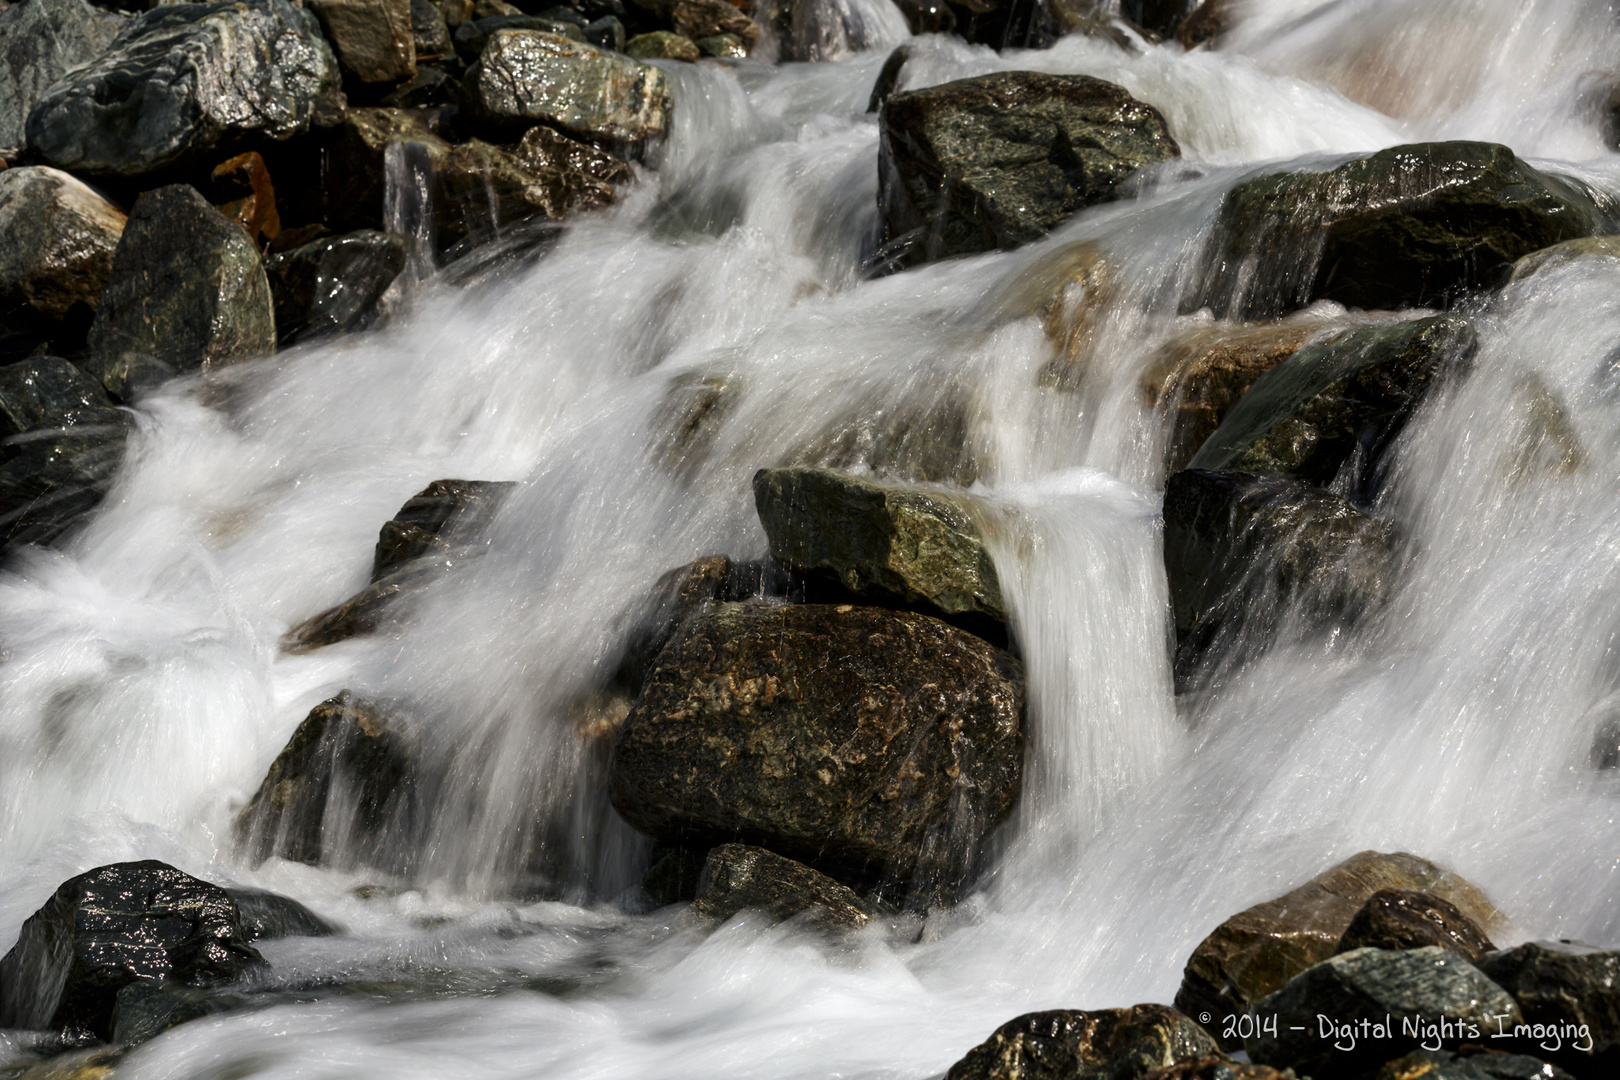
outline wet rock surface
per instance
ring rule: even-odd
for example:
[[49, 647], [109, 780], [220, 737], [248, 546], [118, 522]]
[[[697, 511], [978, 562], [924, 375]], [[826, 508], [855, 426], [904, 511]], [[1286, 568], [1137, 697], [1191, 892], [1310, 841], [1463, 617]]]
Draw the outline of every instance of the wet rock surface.
[[240, 923], [247, 941], [270, 940], [292, 937], [324, 937], [336, 934], [338, 929], [296, 900], [270, 891], [253, 888], [226, 888], [226, 892], [237, 906]]
[[1620, 1067], [1620, 953], [1567, 942], [1532, 942], [1486, 956], [1478, 962], [1479, 969], [1514, 996], [1529, 1024], [1586, 1026], [1590, 1036], [1590, 1051], [1611, 1068]]
[[758, 39], [758, 28], [754, 21], [727, 0], [677, 0], [671, 11], [671, 18], [675, 31], [696, 43], [724, 35], [729, 35], [739, 40], [746, 49], [751, 49]]
[[640, 60], [664, 59], [688, 62], [695, 62], [701, 58], [702, 53], [691, 39], [671, 31], [653, 31], [630, 38], [624, 50], [631, 57]]
[[0, 149], [20, 149], [26, 142], [25, 125], [29, 111], [45, 90], [68, 72], [96, 58], [123, 29], [126, 19], [80, 0], [27, 0], [0, 11]]
[[407, 264], [405, 239], [393, 234], [372, 230], [362, 230], [340, 236], [321, 238], [270, 258], [265, 266], [274, 303], [275, 323], [279, 341], [284, 345], [302, 338], [361, 329], [373, 315], [386, 290]]
[[614, 744], [610, 778], [612, 804], [631, 825], [654, 837], [674, 841], [697, 837], [746, 840], [835, 873], [910, 878], [918, 888], [953, 887], [972, 867], [981, 838], [1009, 812], [1017, 797], [1022, 761], [1023, 672], [1015, 658], [937, 620], [915, 614], [849, 606], [722, 604], [691, 617], [663, 650]]
[[872, 916], [868, 907], [854, 891], [810, 867], [761, 848], [740, 844], [723, 844], [709, 851], [698, 880], [695, 898], [689, 910], [699, 918], [724, 921], [744, 910], [755, 910], [776, 921], [799, 917], [808, 925], [829, 930], [854, 930], [865, 926]]
[[1171, 1007], [1149, 1004], [1094, 1011], [1058, 1010], [1026, 1014], [1006, 1023], [949, 1069], [947, 1080], [1135, 1080], [1187, 1058], [1200, 1058], [1214, 1053], [1217, 1047], [1203, 1028]]
[[119, 991], [138, 981], [176, 983], [200, 988], [239, 979], [260, 967], [264, 961], [248, 942], [235, 904], [222, 889], [155, 860], [105, 865], [64, 882], [48, 902], [24, 924], [17, 943], [0, 963], [0, 1027], [65, 1031], [110, 1040]]
[[528, 127], [539, 121], [579, 137], [623, 144], [644, 142], [662, 136], [668, 123], [670, 100], [665, 78], [657, 68], [554, 34], [531, 30], [501, 30], [492, 35], [483, 52], [477, 71], [469, 77], [469, 89], [478, 110], [495, 128]]
[[1082, 208], [1112, 198], [1122, 182], [1138, 170], [1179, 156], [1179, 149], [1160, 113], [1114, 85], [1085, 76], [1053, 76], [1030, 72], [1010, 72], [977, 77], [888, 96], [880, 112], [880, 208], [885, 241], [902, 265], [1015, 246], [1039, 238]]
[[1454, 905], [1438, 897], [1407, 890], [1381, 890], [1371, 896], [1352, 920], [1339, 944], [1340, 953], [1366, 947], [1397, 950], [1439, 946], [1475, 964], [1494, 947], [1483, 931]]
[[310, 0], [309, 7], [315, 12], [345, 74], [364, 83], [392, 82], [411, 77], [416, 73], [415, 37], [410, 0]]

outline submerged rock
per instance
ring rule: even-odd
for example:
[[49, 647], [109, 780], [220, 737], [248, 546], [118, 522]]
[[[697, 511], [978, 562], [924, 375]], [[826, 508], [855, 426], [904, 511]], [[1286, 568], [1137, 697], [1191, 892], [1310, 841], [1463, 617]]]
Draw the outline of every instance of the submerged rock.
[[28, 143], [52, 165], [77, 172], [136, 177], [226, 151], [243, 139], [283, 140], [307, 129], [318, 108], [334, 99], [338, 85], [338, 66], [312, 15], [284, 0], [247, 0], [230, 4], [181, 3], [154, 8], [133, 20], [100, 58], [61, 79], [42, 95], [27, 120]]
[[[904, 25], [884, 17], [881, 10], [833, 0], [767, 0], [762, 6], [762, 17], [772, 23], [778, 43], [778, 59], [787, 62], [839, 60], [860, 52], [891, 45], [904, 36]], [[905, 4], [897, 5], [904, 11]]]
[[1084, 207], [1112, 198], [1121, 183], [1138, 170], [1180, 155], [1160, 112], [1114, 85], [1086, 76], [1056, 76], [1030, 72], [1005, 72], [889, 95], [880, 111], [880, 206], [886, 246], [907, 248], [896, 260], [907, 265], [963, 254], [1016, 246], [1039, 238]]
[[1365, 310], [1448, 305], [1473, 289], [1499, 284], [1519, 257], [1558, 242], [1605, 231], [1605, 219], [1588, 192], [1573, 182], [1536, 171], [1503, 146], [1468, 141], [1397, 146], [1324, 172], [1279, 172], [1241, 183], [1226, 193], [1212, 237], [1203, 287], [1186, 306], [1189, 311], [1210, 306], [1218, 317], [1267, 318], [1324, 298]]
[[412, 0], [308, 0], [336, 54], [342, 71], [363, 83], [393, 82], [408, 78], [416, 73], [415, 33]]
[[321, 238], [269, 258], [266, 267], [273, 300], [278, 339], [285, 345], [300, 338], [359, 329], [374, 312], [385, 291], [407, 264], [405, 239], [391, 233], [363, 230], [339, 236]]
[[[1502, 1027], [1510, 1031], [1520, 1018], [1518, 1006], [1507, 992], [1457, 955], [1437, 946], [1404, 951], [1365, 948], [1334, 956], [1298, 975], [1280, 990], [1255, 1003], [1257, 1014], [1276, 1017], [1275, 1031], [1263, 1024], [1260, 1034], [1244, 1040], [1250, 1059], [1325, 1080], [1358, 1075], [1396, 1054], [1418, 1049], [1420, 1043], [1430, 1040], [1456, 1045]], [[1345, 1041], [1322, 1037], [1317, 1021], [1320, 1016], [1342, 1025], [1389, 1025], [1348, 1047]]]
[[1620, 234], [1579, 238], [1562, 242], [1533, 252], [1518, 259], [1513, 265], [1509, 278], [1510, 282], [1522, 281], [1545, 269], [1561, 265], [1577, 259], [1595, 257], [1620, 258]]
[[1216, 1052], [1215, 1043], [1200, 1026], [1171, 1007], [1147, 1004], [1095, 1011], [1058, 1010], [1025, 1014], [1003, 1025], [949, 1069], [946, 1080], [1134, 1080], [1184, 1059], [1202, 1057]]
[[996, 572], [972, 514], [962, 499], [940, 492], [886, 486], [822, 469], [793, 468], [761, 471], [754, 478], [755, 504], [774, 559], [783, 565], [803, 572], [829, 574], [858, 597], [924, 605], [947, 615], [977, 615], [1005, 623], [1006, 612]]
[[152, 357], [180, 371], [206, 370], [275, 351], [276, 338], [271, 292], [259, 252], [237, 224], [228, 220], [189, 185], [172, 185], [145, 192], [136, 200], [113, 258], [110, 277], [87, 339], [92, 352], [109, 358], [130, 352]]
[[1022, 764], [1023, 675], [1017, 659], [935, 619], [914, 614], [844, 606], [746, 603], [713, 606], [688, 620], [665, 647], [614, 744], [610, 788], [613, 805], [630, 824], [651, 836], [672, 841], [695, 837], [739, 838], [834, 871], [912, 880], [914, 892], [949, 891], [969, 873], [983, 837], [1016, 803]]
[[550, 32], [507, 29], [492, 34], [475, 73], [469, 76], [469, 88], [479, 112], [497, 127], [546, 123], [580, 138], [624, 144], [642, 142], [663, 136], [668, 122], [670, 102], [665, 76], [656, 68]]
[[696, 896], [689, 911], [700, 918], [725, 921], [746, 909], [757, 910], [778, 921], [801, 916], [810, 925], [831, 930], [858, 929], [866, 925], [871, 916], [867, 906], [854, 891], [806, 865], [764, 849], [741, 844], [724, 844], [710, 850], [697, 883]]
[[149, 1040], [180, 1024], [229, 1011], [246, 1003], [247, 995], [223, 993], [217, 990], [201, 989], [171, 982], [150, 982], [142, 980], [127, 984], [117, 993], [111, 1028], [112, 1042], [130, 1046]]
[[1591, 1038], [1587, 1046], [1575, 1046], [1576, 1040], [1565, 1037], [1566, 1048], [1595, 1055], [1611, 1068], [1620, 1063], [1620, 953], [1567, 942], [1532, 942], [1489, 955], [1477, 962], [1481, 970], [1515, 997], [1527, 1023], [1569, 1027], [1585, 1026]]
[[263, 958], [248, 944], [235, 903], [222, 889], [155, 860], [105, 865], [64, 882], [48, 902], [24, 923], [16, 944], [0, 963], [0, 1027], [60, 1031], [107, 1040], [113, 1038], [113, 1016], [120, 990], [136, 981], [167, 982], [196, 987], [217, 985], [242, 977], [263, 965]]
[[1484, 954], [1495, 949], [1484, 931], [1454, 905], [1436, 896], [1408, 890], [1390, 889], [1375, 892], [1357, 913], [1341, 939], [1337, 951], [1343, 953], [1366, 947], [1386, 949], [1408, 949], [1439, 946], [1476, 965]]
[[22, 149], [26, 141], [25, 124], [29, 112], [44, 91], [65, 74], [95, 59], [107, 48], [127, 23], [125, 19], [80, 0], [27, 0], [0, 11], [0, 150]]
[[1418, 891], [1443, 898], [1488, 932], [1504, 924], [1503, 918], [1476, 888], [1460, 877], [1411, 854], [1365, 851], [1345, 860], [1281, 897], [1250, 907], [1220, 924], [1190, 955], [1174, 1005], [1190, 1017], [1208, 1013], [1217, 1018], [1247, 1012], [1258, 1000], [1284, 987], [1291, 979], [1334, 954], [1345, 931], [1372, 893], [1391, 888]]

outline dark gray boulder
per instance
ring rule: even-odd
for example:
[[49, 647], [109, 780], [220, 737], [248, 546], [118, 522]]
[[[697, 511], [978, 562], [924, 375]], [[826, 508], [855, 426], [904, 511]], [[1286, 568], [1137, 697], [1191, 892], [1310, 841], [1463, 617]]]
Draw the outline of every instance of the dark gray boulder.
[[1612, 1068], [1620, 1065], [1620, 953], [1569, 942], [1532, 942], [1486, 956], [1477, 963], [1481, 970], [1515, 997], [1527, 1023], [1547, 1027], [1585, 1027], [1591, 1037], [1586, 1047], [1572, 1046], [1574, 1039], [1563, 1039], [1566, 1048], [1594, 1055]]
[[541, 122], [580, 138], [616, 144], [637, 144], [661, 137], [667, 128], [671, 106], [666, 78], [657, 68], [554, 33], [531, 30], [503, 29], [492, 34], [475, 71], [469, 75], [468, 90], [480, 114], [497, 130], [525, 129]]
[[879, 199], [885, 241], [896, 263], [909, 265], [962, 254], [1013, 247], [1039, 238], [1083, 208], [1114, 197], [1123, 181], [1140, 169], [1179, 156], [1179, 149], [1160, 113], [1117, 86], [1086, 76], [1060, 76], [1008, 71], [890, 95], [880, 108]]
[[174, 982], [140, 980], [126, 985], [118, 991], [112, 1016], [111, 1039], [116, 1044], [127, 1047], [149, 1040], [182, 1023], [230, 1011], [247, 1003], [248, 995], [213, 989], [201, 989]]
[[803, 860], [836, 876], [911, 881], [913, 899], [926, 903], [949, 893], [970, 873], [983, 838], [1016, 804], [1022, 765], [1023, 672], [1016, 658], [929, 616], [844, 605], [751, 603], [713, 605], [687, 620], [665, 646], [614, 743], [610, 776], [611, 802], [625, 820], [648, 835], [674, 842], [739, 839]]
[[338, 929], [297, 901], [270, 891], [252, 888], [226, 888], [226, 892], [236, 904], [244, 934], [249, 942], [294, 937], [323, 937], [335, 935]]
[[369, 229], [338, 236], [321, 238], [270, 258], [265, 265], [273, 300], [277, 338], [283, 345], [302, 338], [360, 329], [373, 314], [385, 291], [407, 264], [407, 251], [404, 239], [394, 234]]
[[949, 1069], [946, 1080], [1135, 1080], [1182, 1060], [1216, 1053], [1216, 1044], [1202, 1027], [1173, 1008], [1152, 1003], [1129, 1007], [1094, 1011], [1056, 1010], [1026, 1014], [1006, 1023]]
[[248, 944], [235, 903], [223, 889], [154, 860], [102, 866], [64, 882], [47, 903], [24, 923], [16, 944], [0, 963], [0, 1027], [58, 1031], [108, 1040], [113, 1037], [113, 1017], [120, 991], [134, 982], [169, 982], [194, 987], [214, 986], [242, 978], [263, 966], [263, 958]]
[[80, 0], [23, 0], [0, 12], [0, 149], [15, 150], [25, 146], [25, 125], [28, 113], [44, 91], [64, 75], [88, 63], [104, 52], [125, 25], [127, 19]]
[[137, 177], [223, 155], [245, 139], [283, 140], [307, 129], [318, 108], [333, 104], [339, 79], [337, 63], [312, 14], [284, 0], [239, 0], [233, 3], [183, 3], [155, 8], [135, 18], [99, 58], [60, 80], [40, 96], [27, 118], [27, 141], [49, 164], [78, 173]]
[[758, 911], [777, 921], [798, 917], [811, 926], [829, 930], [861, 929], [871, 918], [870, 909], [854, 891], [810, 867], [761, 848], [740, 844], [724, 844], [710, 850], [698, 880], [695, 898], [689, 910], [692, 915], [707, 920], [726, 921], [745, 909]]
[[1409, 890], [1389, 889], [1375, 892], [1357, 913], [1341, 939], [1337, 951], [1341, 953], [1367, 947], [1386, 949], [1409, 949], [1433, 946], [1442, 947], [1477, 965], [1481, 957], [1495, 949], [1484, 931], [1471, 919], [1448, 901], [1425, 893]]
[[97, 356], [116, 357], [129, 352], [152, 357], [180, 371], [208, 370], [275, 351], [276, 340], [272, 296], [260, 254], [240, 226], [230, 221], [189, 185], [173, 185], [145, 192], [136, 200], [113, 259], [111, 274], [89, 333], [88, 346]]

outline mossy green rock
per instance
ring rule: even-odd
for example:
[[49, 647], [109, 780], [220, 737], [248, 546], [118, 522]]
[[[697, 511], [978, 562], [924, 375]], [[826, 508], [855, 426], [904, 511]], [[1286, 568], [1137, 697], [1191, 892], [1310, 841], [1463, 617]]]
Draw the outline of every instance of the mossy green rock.
[[857, 596], [929, 606], [947, 615], [978, 615], [1005, 622], [1006, 610], [995, 568], [968, 506], [963, 499], [937, 491], [892, 487], [824, 469], [793, 468], [761, 471], [754, 478], [755, 503], [774, 560], [797, 571], [830, 574]]
[[1153, 1003], [1129, 1007], [1093, 1011], [1055, 1010], [1026, 1014], [1006, 1023], [949, 1069], [946, 1080], [1135, 1080], [1181, 1060], [1215, 1053], [1217, 1046], [1203, 1028], [1173, 1008]]
[[854, 891], [806, 865], [758, 847], [741, 844], [723, 844], [711, 850], [703, 866], [690, 912], [700, 918], [724, 921], [744, 910], [755, 910], [777, 921], [801, 916], [807, 923], [824, 929], [839, 930], [860, 929], [871, 919], [868, 907]]
[[909, 265], [962, 254], [1013, 247], [1039, 238], [1084, 207], [1110, 199], [1121, 183], [1138, 169], [1177, 157], [1180, 151], [1159, 111], [1115, 85], [1087, 76], [1004, 71], [887, 96], [880, 111], [879, 198], [885, 241], [896, 250], [896, 262]]

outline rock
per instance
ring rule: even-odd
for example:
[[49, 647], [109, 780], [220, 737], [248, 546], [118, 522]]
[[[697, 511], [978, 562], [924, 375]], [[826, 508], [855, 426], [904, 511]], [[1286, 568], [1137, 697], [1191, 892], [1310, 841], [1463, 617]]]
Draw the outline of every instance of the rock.
[[589, 144], [563, 135], [547, 127], [538, 125], [529, 129], [510, 152], [516, 161], [536, 176], [551, 179], [558, 192], [551, 197], [552, 214], [559, 217], [578, 210], [608, 205], [616, 198], [616, 186], [629, 183], [634, 174], [624, 161]]
[[25, 124], [29, 111], [46, 89], [67, 73], [93, 60], [105, 51], [126, 23], [122, 17], [101, 10], [82, 0], [27, 0], [0, 11], [0, 150], [19, 150], [26, 144]]
[[[1288, 1068], [1320, 1080], [1358, 1075], [1397, 1054], [1418, 1049], [1420, 1043], [1431, 1040], [1451, 1044], [1475, 1041], [1503, 1025], [1510, 1031], [1520, 1018], [1518, 1006], [1507, 992], [1457, 955], [1435, 945], [1405, 952], [1366, 948], [1333, 956], [1291, 979], [1286, 986], [1255, 1003], [1261, 1016], [1276, 1015], [1276, 1026], [1244, 1041], [1250, 1059], [1275, 1067]], [[1354, 1030], [1365, 1024], [1375, 1026], [1347, 1049], [1347, 1041], [1322, 1032], [1318, 1019], [1323, 1017]]]
[[1411, 854], [1364, 851], [1328, 869], [1295, 890], [1232, 916], [1205, 938], [1189, 958], [1174, 1005], [1190, 1017], [1207, 1012], [1216, 1017], [1247, 1012], [1260, 999], [1284, 987], [1292, 978], [1333, 955], [1344, 932], [1369, 897], [1381, 889], [1396, 888], [1422, 892], [1445, 899], [1488, 932], [1504, 925], [1504, 919], [1475, 887], [1462, 878]]
[[584, 33], [586, 41], [600, 48], [617, 52], [624, 52], [626, 47], [627, 33], [622, 22], [614, 16], [608, 16], [585, 24]]
[[1378, 1071], [1374, 1080], [1576, 1080], [1562, 1068], [1526, 1055], [1473, 1048], [1462, 1053], [1443, 1050], [1419, 1050], [1384, 1064]]
[[80, 362], [80, 368], [99, 383], [116, 404], [131, 404], [147, 393], [157, 388], [177, 374], [174, 368], [149, 356], [133, 353], [124, 353], [115, 357], [91, 357]]
[[91, 188], [67, 174], [47, 167], [18, 167], [0, 171], [0, 313], [0, 347], [30, 353], [40, 340], [62, 340], [65, 352], [79, 344], [107, 283], [117, 243], [125, 225], [125, 215]]
[[102, 426], [125, 427], [127, 415], [114, 407], [100, 386], [69, 362], [60, 357], [34, 357], [0, 368], [0, 441], [15, 442], [17, 436], [49, 429]]
[[49, 164], [75, 172], [136, 177], [228, 152], [244, 139], [283, 140], [307, 129], [316, 110], [337, 94], [339, 69], [311, 14], [284, 0], [247, 0], [231, 4], [178, 4], [155, 8], [135, 18], [98, 59], [61, 79], [42, 94], [27, 119], [27, 141]]
[[1220, 318], [1266, 319], [1324, 298], [1355, 308], [1386, 309], [1447, 305], [1473, 290], [1501, 283], [1515, 259], [1552, 244], [1604, 231], [1605, 220], [1587, 191], [1573, 182], [1535, 171], [1502, 146], [1468, 141], [1397, 146], [1324, 172], [1279, 172], [1238, 184], [1226, 194], [1209, 244], [1203, 286], [1184, 307], [1190, 312], [1208, 306]]
[[921, 605], [951, 616], [979, 616], [1005, 623], [1006, 612], [996, 572], [967, 501], [941, 492], [891, 487], [822, 469], [792, 468], [760, 471], [754, 478], [755, 504], [774, 559], [795, 570], [832, 576], [854, 595]]
[[410, 110], [427, 109], [458, 103], [462, 93], [461, 82], [441, 67], [424, 64], [419, 66], [416, 75], [396, 87], [380, 100], [380, 105], [389, 108]]
[[1369, 495], [1376, 485], [1383, 454], [1397, 437], [1431, 385], [1470, 364], [1478, 342], [1472, 326], [1460, 316], [1443, 315], [1387, 325], [1375, 325], [1334, 336], [1305, 347], [1257, 379], [1192, 458], [1189, 468], [1282, 474], [1320, 485], [1331, 483], [1348, 464], [1358, 470], [1350, 479], [1355, 491]]
[[842, 605], [721, 604], [693, 616], [666, 645], [614, 744], [609, 786], [613, 805], [629, 824], [653, 837], [682, 843], [697, 837], [745, 840], [830, 871], [912, 882], [912, 897], [926, 904], [947, 895], [972, 869], [980, 841], [1016, 803], [1022, 760], [1023, 674], [1017, 659], [930, 617]]
[[224, 216], [240, 224], [256, 244], [274, 240], [281, 231], [280, 219], [269, 172], [261, 155], [256, 152], [249, 152], [231, 158], [215, 167], [212, 173], [213, 195], [216, 206]]
[[749, 55], [750, 47], [740, 38], [733, 34], [722, 34], [698, 39], [694, 43], [703, 56], [725, 59], [744, 59]]
[[171, 185], [142, 193], [136, 200], [113, 258], [109, 281], [89, 333], [89, 348], [96, 354], [113, 358], [130, 351], [152, 357], [180, 371], [207, 370], [275, 351], [276, 338], [271, 293], [259, 252], [245, 234], [188, 185]]
[[245, 995], [223, 994], [216, 990], [199, 989], [176, 983], [139, 980], [128, 984], [118, 991], [112, 1016], [111, 1037], [116, 1044], [131, 1046], [151, 1039], [174, 1027], [191, 1020], [222, 1013], [241, 1006], [247, 999]]
[[829, 930], [854, 930], [865, 926], [871, 917], [867, 906], [854, 891], [809, 867], [761, 848], [738, 844], [724, 844], [709, 851], [697, 885], [697, 895], [689, 910], [697, 917], [724, 922], [745, 909], [756, 910], [777, 921], [802, 916], [806, 924]]
[[[1478, 964], [1481, 971], [1512, 994], [1518, 1003], [1528, 1024], [1564, 1028], [1585, 1026], [1590, 1038], [1585, 1046], [1576, 1045], [1577, 1039], [1565, 1035], [1562, 1048], [1593, 1054], [1612, 1068], [1620, 1056], [1620, 952], [1602, 950], [1569, 942], [1532, 942], [1484, 957]], [[1540, 1041], [1540, 1033], [1531, 1032], [1529, 1041]]]
[[642, 881], [642, 888], [655, 905], [664, 906], [694, 900], [706, 858], [706, 850], [685, 848], [679, 845], [655, 843], [649, 857], [649, 865]]
[[894, 47], [904, 40], [909, 29], [903, 9], [880, 5], [864, 6], [836, 0], [775, 0], [767, 8], [779, 42], [779, 60], [802, 62], [839, 60], [863, 51]]
[[269, 891], [252, 888], [225, 889], [237, 906], [244, 935], [249, 942], [293, 937], [323, 937], [337, 934], [336, 928], [297, 901]]
[[558, 35], [574, 41], [584, 42], [583, 28], [572, 22], [565, 22], [543, 17], [515, 13], [508, 15], [495, 15], [464, 22], [456, 29], [453, 38], [456, 52], [468, 65], [477, 62], [487, 46], [490, 36], [502, 29], [529, 30]]
[[848, 411], [831, 419], [821, 431], [783, 456], [781, 465], [814, 467], [842, 472], [869, 472], [891, 483], [922, 483], [970, 486], [984, 474], [991, 459], [991, 446], [974, 431], [978, 399], [969, 381], [940, 379], [921, 392], [909, 393], [903, 400], [877, 392], [851, 404]]
[[365, 230], [334, 237], [323, 238], [271, 257], [265, 265], [273, 298], [278, 339], [284, 344], [306, 337], [353, 330], [364, 325], [387, 289], [408, 262], [405, 240], [391, 233]]
[[1207, 1055], [1202, 1057], [1188, 1058], [1148, 1073], [1140, 1080], [1296, 1080], [1292, 1071], [1278, 1071], [1267, 1066], [1238, 1061], [1223, 1055]]
[[682, 35], [667, 31], [654, 31], [632, 37], [627, 43], [624, 50], [629, 56], [639, 60], [665, 59], [689, 62], [696, 62], [702, 55], [695, 43]]
[[197, 987], [216, 985], [242, 977], [263, 965], [263, 959], [247, 942], [234, 901], [221, 889], [156, 860], [105, 865], [64, 882], [48, 902], [24, 923], [16, 944], [0, 963], [0, 1027], [61, 1031], [110, 1039], [117, 996], [122, 988], [137, 981], [166, 981]]
[[880, 208], [886, 245], [911, 244], [902, 262], [913, 263], [1014, 246], [1040, 238], [1082, 208], [1114, 197], [1121, 183], [1138, 170], [1179, 156], [1179, 149], [1159, 112], [1116, 86], [1087, 76], [1058, 76], [1029, 72], [1006, 72], [960, 80], [920, 90], [891, 94], [880, 112]]
[[717, 555], [700, 559], [661, 575], [647, 600], [634, 611], [634, 627], [626, 636], [626, 645], [613, 681], [631, 697], [639, 696], [646, 678], [661, 651], [675, 633], [688, 619], [715, 603], [746, 599], [739, 595], [729, 595], [728, 584], [733, 574], [733, 564], [727, 556]]
[[878, 112], [883, 104], [897, 89], [902, 71], [913, 55], [913, 45], [909, 42], [905, 42], [895, 48], [886, 59], [873, 86], [866, 111], [869, 114]]
[[416, 765], [414, 747], [406, 729], [375, 706], [345, 692], [314, 707], [270, 767], [263, 783], [236, 820], [236, 838], [255, 863], [274, 856], [305, 863], [376, 862], [380, 845], [391, 824], [409, 828], [416, 811]]
[[1185, 48], [1190, 50], [1200, 45], [1216, 46], [1235, 24], [1234, 5], [1228, 0], [1204, 0], [1181, 24], [1176, 35], [1178, 42]]
[[315, 12], [345, 74], [363, 83], [393, 82], [412, 77], [416, 71], [415, 33], [412, 0], [308, 0], [309, 6]]
[[1148, 1004], [1094, 1011], [1058, 1010], [1026, 1014], [1006, 1023], [949, 1069], [945, 1080], [1132, 1080], [1185, 1059], [1211, 1055], [1218, 1049], [1203, 1028], [1174, 1009], [1160, 1005]]
[[1510, 283], [1521, 281], [1546, 268], [1560, 265], [1580, 258], [1593, 257], [1620, 258], [1620, 236], [1606, 235], [1579, 238], [1562, 242], [1533, 252], [1518, 259], [1513, 265], [1509, 278]]
[[1452, 904], [1438, 897], [1408, 890], [1390, 889], [1374, 892], [1352, 920], [1341, 939], [1337, 951], [1343, 953], [1366, 947], [1394, 950], [1439, 946], [1476, 965], [1484, 954], [1495, 948], [1479, 927]]
[[429, 0], [410, 0], [410, 17], [414, 57], [416, 61], [447, 56], [453, 52], [450, 30], [440, 9]]
[[671, 19], [674, 30], [695, 43], [703, 39], [724, 35], [730, 35], [740, 40], [747, 50], [751, 50], [758, 40], [758, 27], [754, 21], [727, 0], [676, 0], [672, 10]]
[[478, 71], [469, 77], [470, 94], [487, 121], [501, 127], [544, 123], [580, 138], [617, 143], [638, 143], [663, 136], [671, 107], [665, 76], [656, 68], [558, 35], [529, 30], [501, 30], [494, 33], [484, 51]]

